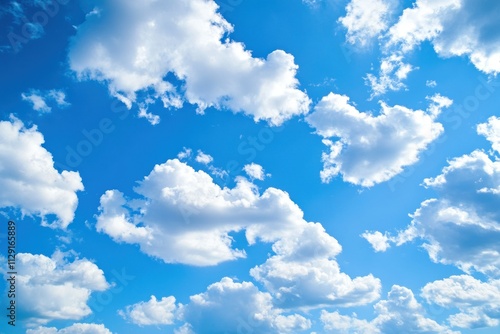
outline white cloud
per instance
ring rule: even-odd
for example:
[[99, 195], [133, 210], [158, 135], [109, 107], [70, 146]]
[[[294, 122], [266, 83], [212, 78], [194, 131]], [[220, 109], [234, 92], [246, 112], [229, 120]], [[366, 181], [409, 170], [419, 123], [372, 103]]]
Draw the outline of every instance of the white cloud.
[[243, 169], [247, 175], [253, 179], [262, 180], [264, 180], [266, 176], [265, 172], [262, 166], [255, 163], [251, 163], [244, 166]]
[[145, 325], [165, 325], [172, 324], [174, 321], [176, 308], [175, 297], [170, 296], [161, 298], [162, 299], [158, 301], [155, 296], [151, 296], [150, 300], [146, 302], [141, 302], [127, 306], [125, 311], [119, 311], [119, 314], [124, 318], [129, 320], [135, 324], [142, 326]]
[[57, 90], [41, 91], [32, 89], [27, 93], [22, 93], [21, 96], [24, 101], [29, 101], [32, 105], [34, 110], [43, 113], [48, 113], [53, 109], [46, 102], [53, 102], [57, 107], [62, 108], [66, 107], [70, 105], [65, 99], [66, 97], [65, 93], [61, 90]]
[[273, 245], [273, 251], [277, 254], [269, 258], [264, 264], [251, 269], [250, 274], [258, 281], [262, 282], [268, 291], [272, 293], [275, 299], [275, 304], [283, 308], [300, 307], [321, 307], [326, 305], [345, 306], [363, 305], [372, 302], [380, 297], [380, 280], [370, 275], [352, 279], [346, 274], [341, 272], [338, 264], [333, 258], [341, 252], [341, 247], [335, 239], [326, 233], [323, 227], [319, 224], [308, 223], [301, 232], [277, 242]]
[[[415, 211], [412, 222], [406, 230], [400, 232], [395, 236], [388, 236], [388, 242], [400, 244], [418, 238], [425, 240], [424, 247], [433, 261], [446, 264], [453, 264], [468, 273], [473, 270], [497, 277], [500, 273], [500, 245], [498, 241], [500, 237], [500, 214], [498, 210], [500, 203], [500, 161], [492, 160], [484, 151], [476, 150], [471, 153], [452, 159], [437, 177], [425, 179], [424, 186], [435, 189], [439, 197], [422, 202], [420, 208]], [[478, 125], [478, 133], [485, 135], [494, 146], [497, 142], [499, 128], [497, 118], [493, 117], [486, 123]]]
[[192, 149], [183, 147], [183, 151], [179, 152], [177, 156], [179, 160], [182, 160], [190, 158], [192, 153]]
[[259, 291], [257, 287], [250, 282], [235, 283], [231, 278], [225, 277], [220, 281], [209, 286], [206, 292], [190, 297], [190, 303], [181, 307], [181, 319], [187, 322], [191, 330], [196, 333], [238, 333], [248, 332], [271, 333], [295, 333], [310, 329], [311, 321], [298, 314], [284, 315], [282, 309], [274, 308], [271, 295], [267, 293]]
[[[98, 4], [99, 10], [94, 14], [88, 15], [86, 21], [78, 27], [69, 52], [70, 67], [82, 79], [93, 79], [106, 82], [112, 95], [135, 102], [139, 92], [149, 92], [163, 100], [165, 106], [180, 107], [180, 98], [198, 106], [199, 113], [209, 107], [242, 112], [253, 117], [255, 121], [265, 120], [276, 126], [293, 116], [308, 113], [310, 101], [304, 92], [297, 89], [299, 83], [295, 76], [298, 68], [292, 55], [280, 50], [273, 51], [264, 59], [253, 57], [243, 44], [230, 40], [228, 36], [234, 29], [218, 12], [215, 1], [193, 0], [180, 0], [161, 2], [149, 0], [140, 4], [130, 1], [110, 1]], [[182, 87], [176, 87], [164, 79], [168, 73], [172, 73], [183, 82]]]
[[379, 231], [371, 232], [365, 231], [361, 236], [369, 242], [376, 252], [384, 252], [391, 247], [391, 243], [395, 244], [399, 246], [405, 243], [414, 240], [418, 236], [418, 232], [415, 226], [411, 225], [405, 230], [400, 232], [395, 236], [393, 236], [388, 233], [387, 232], [383, 234]]
[[388, 34], [388, 46], [394, 45], [398, 44], [403, 52], [410, 51], [422, 42], [426, 40], [433, 40], [447, 29], [443, 26], [446, 16], [453, 17], [461, 6], [461, 0], [443, 0], [439, 1], [421, 0], [417, 0], [412, 7], [404, 10], [397, 23], [390, 28]]
[[152, 125], [156, 125], [160, 123], [160, 116], [153, 114], [150, 112], [148, 112], [146, 108], [140, 106], [138, 116], [140, 118], [146, 118], [147, 121]]
[[[267, 241], [274, 241], [286, 234], [284, 230], [294, 231], [303, 222], [301, 210], [289, 199], [288, 194], [278, 189], [270, 188], [260, 195], [255, 185], [243, 178], [237, 178], [235, 188], [220, 188], [205, 171], [198, 171], [174, 158], [161, 165], [156, 165], [153, 171], [134, 190], [147, 200], [135, 200], [127, 202], [118, 190], [109, 190], [101, 198], [101, 206], [96, 229], [107, 234], [117, 241], [140, 244], [143, 251], [150, 255], [160, 258], [166, 262], [178, 262], [196, 265], [214, 265], [223, 261], [232, 260], [245, 256], [245, 252], [231, 247], [232, 239], [228, 233], [245, 229], [248, 241], [252, 244], [258, 238]], [[140, 213], [132, 213], [130, 206], [134, 207]], [[136, 226], [140, 221], [145, 226]]]
[[458, 334], [447, 327], [439, 324], [433, 320], [425, 317], [425, 313], [422, 307], [415, 298], [411, 290], [397, 285], [393, 285], [386, 300], [379, 301], [374, 307], [377, 317], [371, 321], [361, 320], [354, 315], [353, 317], [340, 315], [338, 312], [329, 313], [323, 310], [321, 317], [325, 330], [335, 333], [363, 334], [366, 333], [381, 334], [402, 333], [429, 333]]
[[437, 86], [437, 82], [434, 80], [427, 80], [426, 82], [426, 86], [432, 88], [436, 87]]
[[28, 329], [25, 334], [112, 334], [112, 332], [108, 330], [105, 326], [101, 324], [87, 323], [76, 323], [70, 326], [59, 330], [54, 327], [45, 327], [41, 326], [35, 329]]
[[428, 283], [422, 290], [422, 295], [428, 303], [433, 303], [446, 308], [458, 308], [461, 313], [454, 314], [449, 317], [450, 324], [457, 327], [466, 328], [491, 327], [500, 325], [500, 284], [500, 280], [492, 280], [488, 282], [483, 282], [468, 275], [459, 275]]
[[[306, 222], [300, 209], [283, 190], [268, 188], [261, 195], [256, 186], [243, 177], [238, 177], [234, 188], [219, 187], [206, 172], [196, 170], [174, 158], [158, 166], [134, 189], [143, 199], [125, 200], [118, 190], [108, 190], [101, 198], [101, 205], [96, 227], [98, 231], [106, 233], [116, 241], [139, 244], [142, 251], [169, 263], [182, 263], [201, 266], [212, 265], [246, 256], [245, 251], [233, 248], [230, 232], [245, 231], [247, 241], [250, 245], [258, 241], [274, 243], [272, 247], [276, 255], [269, 258], [267, 262], [252, 269], [252, 275], [265, 284], [282, 305], [300, 305], [308, 307], [316, 307], [323, 304], [350, 305], [364, 304], [378, 298], [381, 282], [371, 275], [352, 279], [340, 271], [338, 263], [332, 258], [342, 250], [336, 239], [328, 235], [320, 224]], [[316, 281], [320, 279], [325, 282], [319, 285]]]
[[[378, 34], [382, 41], [382, 50], [384, 55], [381, 61], [381, 69], [378, 78], [370, 73], [367, 78], [367, 82], [372, 88], [374, 96], [382, 94], [390, 90], [398, 90], [405, 87], [403, 82], [413, 67], [405, 63], [404, 58], [421, 44], [426, 41], [430, 42], [438, 56], [445, 58], [456, 56], [467, 56], [475, 67], [483, 73], [497, 75], [500, 71], [500, 24], [497, 16], [492, 14], [500, 11], [500, 3], [495, 0], [487, 0], [480, 3], [474, 0], [416, 0], [412, 7], [405, 9], [396, 23], [383, 33], [383, 25], [377, 24], [377, 19], [372, 22], [381, 29], [377, 29], [369, 25], [353, 24], [360, 27], [355, 36], [374, 36]], [[390, 61], [393, 57], [396, 61]]]
[[405, 63], [402, 55], [397, 53], [384, 57], [381, 61], [378, 77], [372, 74], [367, 74], [366, 83], [371, 87], [372, 91], [371, 98], [385, 93], [390, 90], [394, 92], [407, 87], [403, 82], [407, 78], [409, 73], [414, 69], [412, 65]]
[[[328, 183], [340, 173], [345, 181], [367, 187], [383, 182], [402, 172], [404, 167], [417, 163], [419, 154], [444, 131], [440, 123], [435, 122], [435, 118], [443, 108], [450, 106], [452, 101], [439, 95], [428, 98], [431, 102], [427, 111], [409, 109], [398, 105], [391, 107], [381, 102], [381, 113], [376, 116], [358, 111], [355, 107], [350, 104], [347, 96], [331, 93], [321, 100], [315, 107], [314, 112], [306, 118], [308, 123], [315, 128], [317, 133], [326, 139], [322, 141], [331, 151], [323, 154], [323, 169], [320, 174], [322, 181]], [[339, 138], [334, 141], [327, 138]]]
[[31, 91], [28, 95], [24, 93], [21, 94], [23, 100], [31, 102], [35, 111], [44, 112], [49, 112], [51, 111], [51, 107], [49, 107], [46, 103], [44, 98], [36, 93], [36, 92]]
[[[54, 167], [52, 155], [41, 145], [45, 142], [43, 136], [34, 125], [29, 129], [18, 119], [11, 117], [11, 121], [0, 121], [0, 189], [0, 207], [12, 207], [19, 208], [23, 214], [41, 216], [43, 224], [51, 227], [66, 228], [73, 220], [78, 201], [76, 192], [84, 189], [79, 172], [63, 171], [59, 173]], [[53, 213], [57, 218], [50, 222], [46, 216]]]
[[482, 123], [477, 126], [477, 130], [478, 134], [483, 135], [487, 140], [491, 142], [493, 148], [496, 152], [500, 153], [500, 117], [493, 116], [488, 119], [487, 123]]
[[195, 159], [198, 163], [204, 164], [206, 165], [210, 164], [213, 160], [213, 158], [211, 155], [207, 154], [206, 154], [200, 150], [198, 150], [198, 153]]
[[[19, 292], [15, 303], [20, 307], [20, 313], [26, 314], [28, 325], [45, 324], [53, 320], [78, 320], [90, 314], [91, 310], [87, 304], [91, 293], [95, 291], [104, 291], [109, 287], [102, 270], [86, 259], [75, 259], [71, 262], [64, 256], [68, 255], [57, 252], [50, 258], [40, 254], [20, 253], [16, 255], [17, 266], [16, 287]], [[9, 277], [5, 270], [4, 277]]]
[[338, 20], [347, 29], [346, 40], [351, 44], [356, 44], [362, 47], [367, 45], [370, 41], [388, 28], [389, 22], [395, 11], [397, 3], [393, 0], [351, 0], [346, 6], [346, 15]]
[[387, 234], [388, 233], [384, 234], [378, 231], [373, 232], [375, 233], [364, 232], [361, 236], [367, 240], [372, 246], [376, 252], [383, 252], [387, 250], [390, 246], [389, 242], [390, 238]]
[[418, 0], [413, 8], [406, 9], [396, 25], [389, 30], [389, 45], [398, 44], [404, 50], [410, 50], [423, 41], [430, 40], [437, 54], [443, 57], [462, 56], [467, 56], [477, 69], [488, 74], [496, 74], [500, 72], [500, 23], [496, 16], [491, 14], [500, 11], [500, 3], [495, 0], [484, 1], [479, 5], [475, 0], [452, 0], [440, 1]]

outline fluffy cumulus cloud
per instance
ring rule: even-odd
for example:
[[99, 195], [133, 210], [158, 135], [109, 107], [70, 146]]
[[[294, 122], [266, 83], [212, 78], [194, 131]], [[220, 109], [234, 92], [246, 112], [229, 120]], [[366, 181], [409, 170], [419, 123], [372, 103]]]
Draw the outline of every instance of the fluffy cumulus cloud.
[[163, 297], [159, 302], [153, 295], [149, 301], [128, 306], [125, 312], [120, 311], [121, 315], [138, 325], [157, 325], [184, 324], [173, 331], [178, 334], [211, 333], [241, 333], [245, 332], [274, 333], [292, 333], [303, 332], [311, 327], [311, 321], [298, 314], [286, 314], [284, 310], [274, 307], [272, 297], [269, 293], [261, 292], [252, 282], [235, 282], [232, 278], [224, 277], [221, 281], [211, 284], [205, 292], [191, 296], [189, 303], [175, 305], [175, 297]]
[[500, 280], [491, 280], [488, 282], [483, 282], [469, 275], [457, 275], [441, 280], [429, 283], [422, 289], [422, 295], [428, 303], [433, 303], [446, 308], [458, 308], [461, 313], [454, 314], [449, 317], [450, 324], [457, 327], [466, 328], [491, 327], [500, 325]]
[[498, 17], [500, 10], [500, 3], [495, 0], [485, 0], [479, 6], [476, 0], [447, 0], [441, 1], [417, 0], [414, 6], [405, 10], [395, 25], [391, 27], [388, 33], [388, 46], [397, 45], [404, 51], [411, 50], [423, 41], [428, 40], [432, 43], [437, 54], [443, 57], [460, 56], [467, 56], [477, 69], [489, 74], [496, 74], [500, 72], [500, 24]]
[[171, 296], [161, 298], [161, 300], [157, 300], [155, 296], [151, 296], [150, 300], [146, 302], [140, 302], [136, 304], [128, 306], [125, 311], [119, 311], [119, 314], [124, 318], [140, 326], [147, 325], [165, 325], [172, 324], [174, 320], [176, 308], [175, 297]]
[[184, 327], [185, 333], [204, 333], [208, 334], [225, 333], [249, 333], [253, 332], [264, 333], [300, 333], [310, 328], [311, 321], [298, 314], [285, 315], [282, 309], [274, 308], [271, 295], [261, 291], [251, 282], [237, 283], [230, 278], [226, 277], [220, 281], [209, 286], [206, 292], [191, 296], [189, 304], [181, 306], [180, 318], [187, 323]]
[[409, 109], [398, 105], [392, 107], [382, 103], [380, 114], [376, 116], [358, 111], [354, 106], [350, 104], [347, 96], [331, 93], [321, 100], [315, 107], [314, 112], [306, 118], [308, 123], [315, 128], [317, 133], [324, 138], [323, 143], [329, 148], [329, 152], [323, 154], [322, 158], [324, 167], [320, 174], [322, 181], [328, 183], [340, 173], [344, 181], [367, 187], [386, 181], [403, 171], [404, 167], [416, 163], [421, 152], [444, 131], [442, 125], [434, 121], [442, 109], [451, 105], [452, 101], [445, 97], [438, 95], [429, 98], [431, 104], [426, 111]]
[[341, 247], [335, 239], [326, 233], [320, 224], [310, 224], [298, 234], [281, 240], [273, 244], [273, 251], [277, 254], [269, 258], [264, 264], [251, 269], [250, 274], [258, 281], [262, 282], [275, 298], [275, 303], [284, 308], [299, 307], [319, 307], [328, 305], [343, 306], [352, 306], [366, 304], [372, 302], [380, 297], [380, 280], [370, 275], [353, 279], [346, 274], [341, 272], [338, 264], [334, 259], [341, 251]]
[[334, 257], [342, 250], [336, 239], [327, 234], [321, 224], [306, 222], [303, 218], [303, 213], [284, 191], [274, 188], [268, 188], [261, 195], [255, 185], [243, 177], [238, 177], [234, 188], [221, 187], [214, 183], [211, 177], [203, 171], [198, 171], [174, 158], [158, 166], [134, 189], [142, 198], [126, 200], [118, 190], [109, 190], [101, 198], [101, 205], [96, 227], [98, 231], [108, 234], [116, 241], [139, 244], [142, 251], [169, 263], [182, 263], [201, 266], [212, 265], [246, 256], [245, 251], [233, 248], [230, 232], [244, 231], [249, 245], [257, 241], [272, 242], [275, 254], [263, 264], [252, 269], [251, 274], [265, 285], [279, 302], [281, 307], [335, 305], [344, 306], [366, 304], [379, 297], [380, 281], [370, 275], [353, 279], [341, 272]]
[[364, 47], [374, 38], [387, 29], [396, 8], [397, 2], [393, 0], [351, 0], [346, 6], [346, 15], [338, 20], [347, 30], [346, 38], [348, 43]]
[[[496, 277], [500, 276], [500, 217], [498, 209], [500, 205], [500, 162], [491, 158], [483, 150], [476, 150], [471, 153], [452, 159], [437, 177], [425, 179], [424, 185], [437, 191], [439, 198], [435, 198], [424, 201], [414, 214], [412, 224], [405, 230], [400, 232], [395, 236], [386, 233], [385, 246], [379, 247], [381, 232], [367, 232], [363, 236], [380, 250], [387, 249], [391, 243], [401, 244], [416, 238], [425, 239], [424, 247], [433, 261], [448, 264], [452, 264], [467, 272], [474, 270]], [[487, 123], [478, 125], [478, 133], [485, 135], [495, 146], [498, 136], [498, 118], [492, 116]]]
[[[18, 313], [25, 318], [28, 325], [42, 325], [54, 320], [78, 320], [90, 314], [91, 310], [87, 304], [91, 293], [95, 291], [104, 291], [110, 287], [105, 278], [103, 271], [95, 264], [86, 259], [77, 259], [69, 260], [67, 255], [57, 252], [50, 258], [41, 254], [20, 253], [16, 255], [17, 268], [16, 287], [19, 292], [16, 301], [20, 308]], [[64, 331], [60, 333], [81, 333], [77, 331]], [[5, 270], [4, 277], [9, 277]]]
[[[452, 326], [467, 328], [497, 326], [500, 322], [499, 304], [500, 296], [499, 284], [500, 270], [500, 214], [498, 210], [500, 206], [500, 162], [481, 150], [476, 150], [471, 153], [452, 159], [437, 177], [425, 179], [423, 185], [434, 189], [439, 196], [423, 202], [413, 215], [413, 220], [409, 227], [395, 235], [377, 232], [367, 232], [363, 235], [378, 251], [384, 251], [394, 243], [399, 245], [411, 240], [418, 239], [424, 240], [423, 247], [434, 262], [455, 265], [468, 275], [459, 275], [429, 283], [422, 290], [423, 297], [429, 302], [451, 309], [458, 308], [460, 312], [449, 317], [449, 322]], [[491, 117], [488, 122], [478, 125], [478, 133], [482, 134], [492, 143], [494, 150], [498, 153], [499, 118]], [[483, 281], [473, 277], [476, 271], [486, 275]]]
[[112, 334], [112, 332], [108, 330], [105, 326], [101, 324], [87, 323], [76, 323], [70, 326], [59, 330], [54, 327], [45, 327], [41, 326], [35, 329], [28, 329], [25, 334]]
[[[27, 129], [19, 119], [11, 117], [11, 121], [0, 121], [0, 189], [0, 207], [13, 207], [21, 210], [22, 214], [40, 216], [43, 224], [51, 227], [66, 228], [73, 220], [78, 201], [76, 192], [84, 189], [79, 172], [66, 171], [58, 172], [54, 167], [52, 155], [43, 146], [44, 138], [34, 125]], [[54, 214], [56, 218], [46, 217]]]
[[66, 100], [66, 96], [63, 90], [55, 90], [55, 89], [47, 91], [41, 91], [32, 89], [29, 92], [21, 94], [22, 99], [32, 104], [33, 110], [37, 111], [41, 113], [46, 113], [51, 111], [53, 109], [46, 103], [55, 104], [59, 108], [63, 108], [70, 105]]
[[[300, 84], [296, 78], [297, 66], [292, 55], [280, 50], [273, 51], [264, 59], [254, 57], [241, 43], [230, 40], [229, 35], [234, 29], [217, 11], [218, 7], [214, 1], [196, 0], [155, 1], [151, 0], [144, 2], [110, 0], [103, 3], [95, 1], [96, 7], [87, 16], [85, 22], [77, 28], [77, 33], [70, 48], [69, 59], [71, 68], [82, 79], [93, 79], [106, 82], [111, 93], [130, 105], [137, 100], [137, 92], [146, 92], [149, 98], [162, 100], [165, 107], [181, 107], [184, 100], [197, 105], [199, 113], [209, 107], [242, 112], [253, 117], [256, 121], [265, 120], [272, 124], [277, 125], [295, 115], [307, 113], [310, 101], [307, 95], [296, 87]], [[179, 86], [165, 78], [170, 72], [183, 84]]]
[[426, 317], [424, 309], [416, 300], [413, 293], [410, 289], [396, 285], [394, 285], [389, 292], [386, 300], [380, 300], [374, 307], [377, 317], [370, 321], [358, 319], [356, 316], [348, 316], [342, 315], [337, 312], [330, 313], [322, 310], [321, 318], [326, 333], [364, 334], [365, 333], [381, 334], [402, 333], [428, 333], [458, 334], [447, 327], [439, 324], [433, 320]]
[[377, 9], [371, 9], [368, 1], [352, 0], [347, 6], [347, 15], [339, 20], [347, 29], [347, 42], [358, 45], [364, 45], [372, 38], [379, 37], [383, 54], [378, 75], [368, 74], [366, 82], [372, 89], [372, 96], [381, 95], [391, 90], [393, 91], [405, 88], [404, 81], [414, 68], [404, 60], [408, 54], [424, 42], [430, 42], [438, 56], [445, 58], [457, 56], [466, 56], [476, 68], [484, 73], [496, 75], [500, 72], [500, 24], [497, 18], [500, 11], [500, 3], [495, 0], [485, 0], [479, 6], [476, 0], [416, 0], [411, 7], [405, 9], [393, 25], [388, 25], [392, 1], [379, 1], [369, 3], [380, 3]]

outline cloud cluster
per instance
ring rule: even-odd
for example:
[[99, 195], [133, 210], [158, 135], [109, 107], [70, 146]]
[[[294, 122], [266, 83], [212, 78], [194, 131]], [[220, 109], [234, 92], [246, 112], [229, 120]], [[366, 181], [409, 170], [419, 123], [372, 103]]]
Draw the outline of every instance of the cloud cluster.
[[417, 0], [413, 7], [405, 9], [398, 22], [388, 30], [388, 46], [396, 45], [404, 52], [412, 50], [422, 42], [427, 40], [431, 42], [437, 54], [442, 57], [467, 56], [477, 69], [488, 74], [496, 74], [500, 72], [500, 23], [494, 13], [498, 14], [500, 10], [500, 2], [493, 0], [485, 0], [479, 6], [476, 0], [449, 0], [443, 1]]
[[[383, 94], [391, 90], [399, 90], [405, 87], [404, 81], [414, 68], [403, 59], [425, 41], [431, 43], [436, 53], [441, 57], [445, 58], [457, 56], [466, 56], [477, 69], [487, 74], [497, 75], [500, 71], [500, 24], [497, 18], [500, 8], [500, 4], [495, 0], [484, 1], [480, 4], [473, 0], [445, 0], [441, 1], [425, 0], [416, 0], [412, 6], [404, 10], [394, 24], [391, 25], [395, 7], [393, 0], [381, 0], [375, 1], [351, 0], [346, 7], [347, 15], [338, 20], [347, 29], [346, 38], [349, 43], [361, 46], [365, 45], [371, 40], [378, 38], [383, 54], [378, 75], [368, 74], [366, 82], [372, 87], [372, 97]], [[379, 5], [374, 9], [371, 4]]]
[[[55, 228], [65, 228], [72, 222], [78, 202], [76, 192], [84, 189], [79, 172], [66, 171], [58, 172], [54, 167], [52, 155], [43, 147], [44, 139], [42, 135], [35, 126], [27, 129], [19, 119], [12, 117], [10, 121], [0, 121], [0, 189], [0, 207], [12, 207], [20, 209], [23, 214], [41, 216], [43, 224]], [[46, 215], [55, 215], [58, 219], [49, 219]]]
[[[275, 126], [296, 115], [308, 113], [310, 101], [306, 94], [297, 88], [299, 83], [295, 76], [298, 68], [292, 55], [280, 50], [273, 51], [264, 59], [254, 57], [241, 43], [230, 40], [229, 35], [234, 29], [217, 11], [218, 7], [214, 1], [194, 0], [179, 0], [164, 2], [149, 0], [139, 4], [133, 1], [114, 1], [102, 3], [95, 2], [95, 8], [78, 28], [69, 51], [70, 66], [80, 79], [92, 79], [106, 82], [111, 93], [129, 105], [135, 101], [139, 92], [146, 92], [149, 98], [161, 100], [165, 107], [181, 107], [184, 100], [197, 106], [199, 113], [210, 107], [244, 113], [253, 117], [255, 121], [264, 120]], [[165, 78], [171, 73], [183, 84], [179, 87], [175, 86], [175, 82]], [[144, 109], [143, 116], [148, 115]]]
[[315, 106], [314, 111], [306, 119], [309, 124], [316, 129], [316, 133], [325, 138], [322, 142], [328, 147], [330, 152], [323, 154], [323, 169], [320, 174], [322, 181], [328, 183], [340, 173], [345, 181], [367, 187], [383, 182], [402, 172], [404, 167], [411, 165], [418, 161], [419, 154], [443, 132], [443, 126], [434, 120], [443, 108], [449, 107], [452, 103], [448, 98], [438, 95], [429, 98], [431, 104], [426, 111], [409, 109], [398, 105], [391, 107], [382, 102], [380, 114], [376, 116], [358, 111], [354, 106], [350, 104], [348, 96], [331, 93], [326, 96]]
[[[489, 275], [500, 276], [500, 246], [497, 241], [500, 237], [500, 216], [498, 209], [500, 202], [500, 162], [492, 159], [483, 150], [476, 150], [471, 153], [452, 159], [437, 177], [425, 179], [424, 185], [437, 191], [440, 196], [423, 202], [420, 208], [414, 212], [412, 224], [405, 230], [400, 232], [395, 236], [391, 236], [386, 233], [381, 240], [381, 232], [368, 232], [363, 235], [376, 249], [385, 250], [393, 243], [401, 244], [419, 237], [425, 240], [424, 247], [433, 261], [448, 264], [453, 264], [467, 272], [473, 269]], [[499, 118], [491, 117], [488, 122], [478, 125], [478, 132], [484, 135], [495, 145], [500, 127], [498, 127]]]
[[[86, 259], [75, 259], [70, 262], [67, 258], [68, 254], [57, 252], [51, 258], [40, 254], [20, 253], [16, 255], [17, 268], [16, 285], [19, 292], [16, 297], [16, 303], [20, 308], [19, 312], [25, 316], [28, 325], [45, 324], [53, 320], [78, 320], [90, 314], [91, 310], [87, 304], [91, 293], [95, 291], [104, 291], [110, 287], [104, 276], [103, 271], [98, 266]], [[9, 277], [5, 270], [4, 276]]]
[[364, 334], [365, 333], [382, 334], [397, 333], [427, 333], [458, 334], [458, 332], [453, 331], [446, 326], [439, 324], [433, 320], [425, 317], [425, 312], [422, 307], [415, 298], [413, 293], [410, 289], [397, 285], [393, 285], [389, 293], [386, 300], [382, 300], [375, 304], [374, 308], [377, 315], [374, 319], [370, 321], [359, 319], [355, 316], [348, 316], [342, 315], [337, 312], [330, 313], [326, 311], [322, 311], [321, 317], [326, 333]]
[[[266, 309], [274, 305], [280, 308], [251, 320], [262, 321], [261, 326], [272, 326], [282, 332], [293, 331], [297, 328], [306, 328], [306, 321], [297, 315], [292, 317], [282, 316], [279, 310], [299, 307], [316, 308], [327, 305], [344, 306], [363, 305], [374, 301], [379, 298], [381, 286], [380, 280], [370, 275], [352, 278], [341, 271], [335, 258], [341, 251], [341, 245], [318, 223], [306, 222], [300, 209], [283, 190], [268, 188], [261, 194], [255, 185], [243, 177], [237, 177], [235, 188], [219, 187], [205, 171], [197, 171], [185, 163], [172, 159], [154, 168], [135, 189], [140, 198], [126, 200], [118, 190], [108, 190], [101, 198], [100, 212], [97, 216], [96, 230], [107, 234], [118, 242], [139, 244], [142, 251], [169, 263], [174, 262], [203, 266], [212, 265], [246, 256], [245, 251], [232, 246], [231, 232], [245, 232], [247, 241], [250, 245], [258, 241], [273, 243], [272, 249], [275, 254], [264, 263], [251, 269], [250, 274], [265, 286], [268, 292], [261, 292], [251, 283], [235, 283], [231, 280], [225, 279], [209, 287], [207, 293], [191, 297], [191, 304], [179, 309], [184, 315], [184, 320], [194, 328], [206, 326], [203, 321], [216, 321], [214, 311], [224, 319], [219, 326], [228, 326], [234, 330], [237, 319], [225, 324], [228, 310], [227, 305], [233, 293], [249, 293], [259, 300], [265, 299]], [[173, 298], [159, 301], [153, 297], [150, 301], [135, 304], [122, 311], [122, 315], [136, 324], [169, 324], [176, 311]], [[222, 299], [211, 294], [228, 290], [228, 301], [209, 302], [204, 299]], [[254, 316], [250, 312], [237, 308], [254, 306], [246, 303], [229, 309]]]
[[[398, 245], [417, 239], [424, 240], [422, 246], [428, 253], [432, 261], [456, 266], [469, 275], [452, 276], [452, 277], [427, 284], [423, 290], [423, 296], [429, 301], [448, 308], [459, 307], [460, 313], [450, 316], [449, 321], [453, 326], [469, 328], [473, 327], [494, 326], [499, 324], [500, 315], [497, 311], [500, 294], [498, 279], [500, 274], [500, 215], [498, 209], [500, 205], [500, 162], [481, 150], [476, 150], [471, 153], [452, 159], [437, 177], [425, 179], [424, 185], [435, 190], [439, 197], [425, 200], [412, 216], [413, 220], [406, 230], [401, 231], [395, 236], [388, 233], [374, 232], [366, 232], [362, 236], [369, 241], [376, 251], [385, 251], [394, 243]], [[479, 125], [476, 130], [490, 141], [495, 151], [491, 155], [498, 154], [498, 142], [500, 117], [490, 117], [487, 122]], [[486, 283], [472, 276], [476, 271], [486, 275]]]
[[269, 293], [261, 292], [252, 282], [245, 282], [239, 283], [225, 276], [221, 281], [211, 284], [205, 292], [191, 296], [189, 304], [175, 304], [175, 297], [163, 297], [159, 302], [153, 295], [148, 302], [141, 302], [127, 307], [125, 311], [119, 312], [122, 316], [137, 325], [167, 325], [180, 322], [185, 324], [176, 329], [176, 333], [211, 333], [248, 332], [256, 331], [266, 333], [290, 333], [301, 332], [311, 327], [311, 321], [298, 314], [285, 315], [284, 310], [274, 307], [272, 297]]
[[259, 291], [257, 287], [250, 282], [235, 283], [231, 278], [225, 277], [220, 281], [209, 286], [206, 292], [191, 296], [189, 304], [181, 306], [181, 319], [187, 322], [189, 328], [195, 333], [212, 333], [249, 332], [272, 333], [294, 333], [301, 332], [310, 328], [311, 322], [299, 314], [284, 315], [282, 310], [274, 307], [271, 294]]
[[422, 295], [428, 303], [433, 303], [446, 308], [458, 308], [460, 313], [449, 316], [450, 324], [457, 327], [467, 328], [491, 327], [500, 325], [500, 280], [491, 280], [487, 282], [483, 282], [469, 275], [456, 275], [445, 279], [432, 282], [427, 284], [422, 290]]

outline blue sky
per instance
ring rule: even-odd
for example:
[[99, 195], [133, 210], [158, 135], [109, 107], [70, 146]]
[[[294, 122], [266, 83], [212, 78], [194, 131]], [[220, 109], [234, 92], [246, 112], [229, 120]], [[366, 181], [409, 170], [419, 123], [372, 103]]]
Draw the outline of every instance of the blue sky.
[[251, 0], [177, 0], [163, 1], [19, 0], [0, 3], [0, 212], [3, 226], [0, 235], [2, 310], [9, 304], [7, 281], [7, 221], [16, 221], [16, 327], [3, 316], [0, 333], [60, 334], [95, 333], [497, 333], [500, 328], [500, 93], [500, 5], [494, 0], [399, 1], [395, 0]]

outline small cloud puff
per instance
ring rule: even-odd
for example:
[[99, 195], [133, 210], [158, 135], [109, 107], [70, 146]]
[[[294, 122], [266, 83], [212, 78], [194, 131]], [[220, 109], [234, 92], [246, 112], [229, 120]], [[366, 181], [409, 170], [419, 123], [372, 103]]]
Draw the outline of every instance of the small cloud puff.
[[33, 110], [37, 111], [41, 113], [47, 113], [52, 111], [52, 108], [48, 104], [49, 102], [55, 104], [59, 108], [64, 108], [70, 105], [66, 100], [66, 96], [64, 92], [65, 91], [52, 89], [54, 90], [43, 91], [32, 89], [26, 93], [22, 93], [21, 96], [24, 101], [28, 101], [32, 104]]
[[255, 163], [251, 163], [244, 166], [243, 169], [248, 176], [253, 179], [262, 180], [264, 180], [266, 176], [270, 176], [270, 174], [265, 174], [265, 172], [262, 166]]

